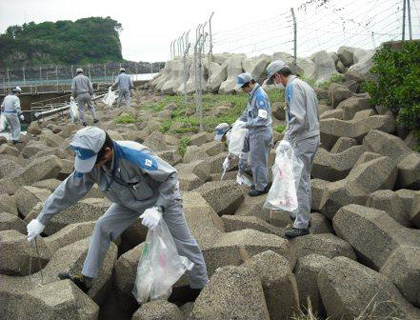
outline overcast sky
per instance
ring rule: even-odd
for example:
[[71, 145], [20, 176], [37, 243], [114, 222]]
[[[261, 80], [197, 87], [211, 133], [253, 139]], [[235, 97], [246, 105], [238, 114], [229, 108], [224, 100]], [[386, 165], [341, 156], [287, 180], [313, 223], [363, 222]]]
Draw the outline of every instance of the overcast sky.
[[[213, 26], [215, 51], [219, 52], [226, 51], [243, 52], [249, 55], [279, 51], [292, 52], [293, 27], [289, 13], [291, 2], [296, 9], [304, 0], [289, 1], [277, 0], [251, 1], [247, 0], [237, 1], [218, 0], [204, 1], [192, 0], [150, 1], [120, 0], [116, 1], [100, 0], [0, 0], [0, 31], [4, 32], [8, 26], [33, 21], [38, 22], [64, 20], [73, 20], [93, 16], [111, 17], [122, 24], [123, 30], [120, 35], [124, 59], [136, 61], [166, 61], [169, 57], [169, 43], [186, 31], [192, 28], [191, 35], [195, 33], [195, 27], [209, 18], [214, 10]], [[401, 16], [398, 6], [403, 0], [331, 0], [330, 10], [320, 12], [311, 7], [306, 13], [302, 11], [297, 12], [298, 20], [298, 55], [308, 56], [315, 51], [323, 49], [334, 52], [340, 44], [359, 45], [369, 49], [385, 38], [394, 38], [401, 33]], [[413, 22], [413, 31], [417, 39], [420, 35], [419, 6], [415, 0], [412, 10]], [[365, 24], [372, 20], [376, 23], [370, 25]]]

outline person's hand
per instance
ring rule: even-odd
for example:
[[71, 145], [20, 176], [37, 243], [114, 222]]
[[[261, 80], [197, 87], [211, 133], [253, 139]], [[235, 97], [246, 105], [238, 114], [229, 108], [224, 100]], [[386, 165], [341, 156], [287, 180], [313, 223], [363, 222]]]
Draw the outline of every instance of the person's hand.
[[70, 102], [74, 102], [74, 100], [75, 100], [73, 96], [70, 96]]
[[287, 151], [290, 147], [291, 149], [291, 145], [290, 142], [286, 141], [287, 140], [282, 140], [279, 145], [278, 147], [278, 151]]
[[147, 227], [151, 230], [155, 229], [158, 225], [162, 218], [162, 213], [160, 208], [158, 207], [151, 207], [153, 208], [146, 209], [142, 215], [140, 217], [142, 220], [142, 224]]
[[229, 156], [227, 157], [226, 157], [223, 163], [223, 170], [225, 171], [229, 168], [230, 162]]
[[36, 219], [33, 219], [27, 226], [27, 238], [30, 243], [37, 237], [42, 233], [45, 227], [43, 224]]
[[25, 121], [23, 120], [25, 119], [23, 114], [20, 114], [19, 117], [21, 121]]
[[109, 88], [108, 86], [108, 91], [112, 91], [112, 86], [110, 86]]

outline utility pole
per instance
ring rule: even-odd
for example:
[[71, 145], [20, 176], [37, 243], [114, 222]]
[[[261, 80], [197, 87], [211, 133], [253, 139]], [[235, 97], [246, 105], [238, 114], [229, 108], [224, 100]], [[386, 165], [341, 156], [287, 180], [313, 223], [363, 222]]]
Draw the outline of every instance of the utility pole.
[[402, 31], [402, 39], [404, 42], [405, 38], [405, 27], [406, 11], [406, 0], [403, 0], [403, 14]]
[[409, 30], [409, 34], [410, 40], [414, 40], [412, 38], [412, 31], [411, 14], [411, 0], [406, 0], [407, 2], [407, 8], [408, 20]]
[[291, 8], [291, 12], [293, 20], [294, 30], [294, 54], [293, 69], [293, 73], [296, 74], [297, 70], [297, 26], [296, 19], [295, 15], [294, 10], [295, 9]]

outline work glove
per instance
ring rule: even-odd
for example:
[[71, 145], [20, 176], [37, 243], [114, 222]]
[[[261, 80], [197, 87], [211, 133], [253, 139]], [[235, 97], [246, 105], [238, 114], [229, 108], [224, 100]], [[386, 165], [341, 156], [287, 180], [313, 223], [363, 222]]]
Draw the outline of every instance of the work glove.
[[27, 226], [27, 234], [28, 232], [27, 238], [30, 243], [37, 237], [42, 233], [45, 227], [43, 224], [36, 219], [32, 219], [30, 223]]
[[112, 91], [112, 87], [110, 87], [112, 86], [108, 87], [108, 91]]
[[23, 120], [25, 119], [23, 114], [20, 114], [19, 117], [21, 121], [25, 121]]
[[223, 163], [223, 170], [225, 171], [229, 168], [230, 162], [229, 156], [227, 157], [226, 157]]
[[280, 152], [281, 151], [286, 151], [292, 147], [290, 143], [291, 142], [285, 141], [287, 140], [282, 140], [279, 145], [277, 150]]
[[70, 102], [74, 102], [74, 97], [72, 96], [70, 96]]
[[151, 230], [154, 230], [158, 225], [162, 218], [162, 212], [160, 207], [151, 207], [153, 208], [146, 209], [142, 215], [140, 217], [142, 220], [142, 224], [147, 227]]

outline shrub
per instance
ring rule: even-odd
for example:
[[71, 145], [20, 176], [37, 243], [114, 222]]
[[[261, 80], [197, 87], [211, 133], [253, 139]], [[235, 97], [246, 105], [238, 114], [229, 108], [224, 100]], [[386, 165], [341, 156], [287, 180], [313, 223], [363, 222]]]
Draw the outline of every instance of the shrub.
[[388, 46], [384, 46], [373, 56], [374, 65], [370, 71], [374, 79], [366, 82], [364, 88], [370, 95], [372, 104], [377, 105], [382, 105], [394, 112], [398, 112], [397, 121], [398, 123], [411, 129], [420, 129], [420, 43], [416, 42], [404, 42], [401, 51], [393, 51]]
[[178, 151], [181, 156], [185, 156], [184, 155], [191, 140], [191, 138], [189, 137], [183, 137], [180, 139]]

